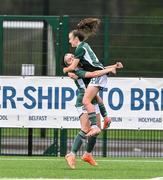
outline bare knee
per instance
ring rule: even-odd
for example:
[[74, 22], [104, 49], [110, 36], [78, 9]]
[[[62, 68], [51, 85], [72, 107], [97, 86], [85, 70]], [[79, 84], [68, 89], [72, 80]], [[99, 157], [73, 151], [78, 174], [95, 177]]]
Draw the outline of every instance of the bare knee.
[[83, 98], [83, 101], [82, 102], [85, 107], [89, 106], [91, 103], [89, 99]]
[[89, 132], [90, 128], [91, 127], [84, 127], [86, 128], [81, 128], [81, 130], [87, 134]]

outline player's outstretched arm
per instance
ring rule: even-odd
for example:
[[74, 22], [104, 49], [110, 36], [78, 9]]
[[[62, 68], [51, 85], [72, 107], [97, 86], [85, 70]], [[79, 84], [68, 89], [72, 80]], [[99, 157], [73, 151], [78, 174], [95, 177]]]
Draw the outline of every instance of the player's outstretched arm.
[[116, 68], [112, 67], [107, 67], [109, 68], [106, 68], [102, 70], [98, 70], [91, 72], [86, 72], [85, 74], [85, 78], [92, 78], [101, 76], [109, 73], [116, 74]]
[[117, 69], [119, 69], [123, 68], [123, 64], [120, 62], [115, 62], [117, 63], [109, 66], [104, 67], [107, 68], [108, 68], [111, 67], [109, 68], [113, 67]]

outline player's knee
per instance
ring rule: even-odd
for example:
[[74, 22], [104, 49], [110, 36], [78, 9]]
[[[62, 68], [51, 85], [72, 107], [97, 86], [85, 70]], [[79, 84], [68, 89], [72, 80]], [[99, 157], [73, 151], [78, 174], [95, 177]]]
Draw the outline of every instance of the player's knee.
[[89, 106], [91, 103], [88, 99], [83, 99], [83, 101], [82, 102], [85, 107]]
[[91, 127], [84, 127], [80, 130], [86, 133], [84, 134], [87, 134], [89, 132], [90, 128]]

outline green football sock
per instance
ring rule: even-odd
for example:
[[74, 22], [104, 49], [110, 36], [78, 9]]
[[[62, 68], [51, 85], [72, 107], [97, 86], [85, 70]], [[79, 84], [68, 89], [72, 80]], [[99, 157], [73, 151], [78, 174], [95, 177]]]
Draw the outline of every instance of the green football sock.
[[106, 117], [107, 116], [107, 112], [105, 107], [103, 103], [99, 103], [98, 105], [99, 105], [100, 112], [102, 116], [102, 117]]
[[85, 137], [86, 133], [84, 131], [80, 131], [76, 137], [72, 146], [71, 153], [72, 151], [75, 155], [80, 148], [83, 142], [84, 139], [85, 141]]
[[86, 146], [86, 150], [89, 154], [90, 153], [92, 152], [94, 147], [96, 143], [97, 136], [92, 136], [88, 138], [88, 141]]

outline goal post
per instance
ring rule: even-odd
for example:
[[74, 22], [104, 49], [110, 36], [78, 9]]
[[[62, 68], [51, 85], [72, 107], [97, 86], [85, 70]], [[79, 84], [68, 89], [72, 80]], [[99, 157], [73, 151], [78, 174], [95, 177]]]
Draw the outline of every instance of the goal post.
[[35, 64], [35, 75], [48, 75], [52, 76], [60, 74], [60, 73], [56, 67], [60, 66], [59, 62], [60, 56], [60, 44], [59, 35], [61, 27], [60, 22], [60, 17], [56, 16], [0, 16], [0, 75], [21, 75], [21, 68], [22, 64]]

